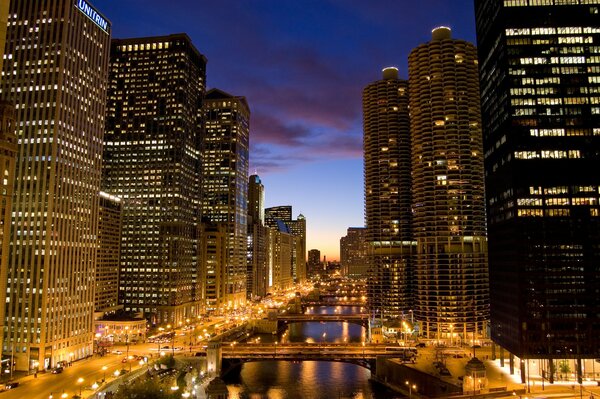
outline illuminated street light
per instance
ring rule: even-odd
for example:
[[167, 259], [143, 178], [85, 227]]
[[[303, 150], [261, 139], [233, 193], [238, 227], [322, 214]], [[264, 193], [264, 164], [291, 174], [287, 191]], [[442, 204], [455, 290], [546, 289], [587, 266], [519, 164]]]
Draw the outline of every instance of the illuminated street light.
[[412, 391], [417, 389], [416, 384], [410, 384], [409, 381], [405, 381], [405, 385], [407, 385], [409, 389], [409, 399], [412, 399]]
[[85, 380], [81, 377], [80, 376], [77, 380], [77, 384], [79, 385], [79, 395], [81, 398], [82, 390], [82, 384], [84, 381]]
[[108, 367], [105, 364], [103, 367], [102, 365], [103, 377], [103, 381], [106, 381], [106, 371]]

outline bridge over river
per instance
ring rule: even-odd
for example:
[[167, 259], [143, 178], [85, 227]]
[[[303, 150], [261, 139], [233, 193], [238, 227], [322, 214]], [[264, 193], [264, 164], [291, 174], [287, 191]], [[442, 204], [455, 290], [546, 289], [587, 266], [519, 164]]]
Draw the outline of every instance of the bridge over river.
[[289, 322], [287, 323], [296, 322], [346, 322], [358, 324], [367, 327], [369, 322], [369, 315], [365, 313], [356, 313], [352, 314], [279, 314], [276, 319], [281, 322]]
[[250, 343], [238, 344], [232, 343], [214, 343], [210, 344], [207, 352], [208, 370], [225, 374], [246, 362], [271, 360], [304, 361], [308, 360], [317, 361], [330, 361], [354, 363], [374, 371], [377, 357], [398, 357], [408, 360], [413, 356], [409, 348], [391, 347], [380, 344], [360, 343], [349, 343], [345, 344], [329, 343], [268, 343], [264, 344]]

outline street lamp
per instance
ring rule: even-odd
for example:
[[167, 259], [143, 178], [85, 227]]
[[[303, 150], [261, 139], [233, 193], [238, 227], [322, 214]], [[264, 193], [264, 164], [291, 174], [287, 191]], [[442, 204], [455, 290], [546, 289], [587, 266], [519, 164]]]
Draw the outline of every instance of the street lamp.
[[409, 381], [405, 381], [405, 385], [407, 385], [409, 389], [409, 399], [412, 399], [412, 391], [417, 389], [416, 384], [410, 384]]
[[79, 395], [81, 398], [82, 390], [82, 384], [84, 381], [84, 380], [81, 376], [79, 379], [78, 377], [77, 383], [79, 386]]
[[126, 348], [126, 356], [128, 359], [129, 353], [129, 333], [128, 335], [129, 326], [125, 326], [125, 330]]
[[274, 343], [274, 356], [276, 356], [277, 352], [276, 353], [277, 349], [277, 345], [278, 343], [276, 340]]

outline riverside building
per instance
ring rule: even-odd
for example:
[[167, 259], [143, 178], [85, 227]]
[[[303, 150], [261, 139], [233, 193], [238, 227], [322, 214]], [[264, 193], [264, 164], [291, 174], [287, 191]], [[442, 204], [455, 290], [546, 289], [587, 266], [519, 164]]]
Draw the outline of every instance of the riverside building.
[[381, 317], [396, 317], [411, 309], [412, 273], [412, 258], [415, 246], [412, 237], [411, 180], [411, 152], [408, 104], [408, 82], [398, 78], [398, 69], [391, 67], [384, 69], [382, 79], [370, 84], [364, 89], [362, 98], [363, 106], [365, 201], [365, 220], [369, 267], [367, 290], [367, 299], [370, 312]]
[[205, 91], [206, 59], [193, 45], [185, 33], [165, 36], [112, 40], [103, 172], [103, 190], [122, 199], [122, 232], [119, 280], [119, 301], [127, 312], [141, 312], [154, 324], [177, 324], [197, 315], [201, 304], [198, 270], [198, 229], [200, 205], [200, 147], [201, 131], [199, 119], [201, 102]]
[[527, 376], [544, 376], [548, 382], [566, 378], [579, 383], [589, 378], [597, 379], [598, 364], [592, 360], [600, 358], [600, 306], [598, 302], [600, 253], [600, 32], [599, 22], [600, 0], [545, 1], [531, 0], [476, 0], [475, 5], [481, 80], [481, 95], [489, 236], [491, 320], [491, 337], [508, 355], [511, 372], [519, 372], [524, 383]]
[[93, 319], [98, 226], [98, 209], [106, 101], [107, 75], [110, 41], [110, 23], [87, 1], [58, 0], [51, 2], [32, 0], [10, 1], [0, 96], [14, 103], [16, 133], [18, 148], [15, 177], [12, 225], [5, 304], [3, 359], [13, 358], [17, 370], [38, 370], [53, 366], [59, 361], [72, 361], [91, 355], [93, 350]]
[[415, 275], [416, 279], [415, 302], [415, 316], [421, 324], [422, 334], [429, 338], [443, 339], [455, 342], [474, 338], [485, 334], [489, 315], [486, 220], [485, 213], [483, 159], [477, 54], [475, 46], [465, 41], [452, 39], [450, 28], [441, 27], [432, 30], [432, 40], [413, 49], [409, 56], [409, 84], [410, 124], [412, 148], [412, 201], [414, 237], [417, 243]]
[[202, 151], [202, 218], [214, 225], [220, 225], [215, 228], [224, 233], [226, 241], [226, 254], [221, 266], [225, 268], [220, 274], [223, 278], [215, 305], [221, 308], [237, 308], [244, 305], [246, 300], [247, 242], [247, 212], [250, 110], [245, 97], [235, 96], [218, 89], [212, 89], [206, 95], [202, 111], [205, 130]]

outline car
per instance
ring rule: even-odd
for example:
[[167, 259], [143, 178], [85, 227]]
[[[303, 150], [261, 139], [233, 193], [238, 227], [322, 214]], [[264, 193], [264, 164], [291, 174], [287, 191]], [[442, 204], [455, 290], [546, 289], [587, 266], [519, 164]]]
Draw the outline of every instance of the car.
[[164, 346], [160, 349], [169, 349], [171, 348], [167, 345], [168, 346]]
[[125, 358], [123, 358], [121, 362], [124, 363], [125, 363], [129, 360], [128, 359], [126, 356]]
[[5, 389], [7, 390], [15, 388], [19, 386], [19, 382], [9, 382], [5, 384]]
[[414, 346], [418, 348], [423, 348], [427, 345], [426, 344], [421, 342], [422, 343], [418, 343]]
[[481, 346], [477, 344], [476, 344], [472, 346], [472, 348], [476, 348], [477, 349], [481, 348]]
[[58, 366], [51, 370], [52, 374], [59, 374], [63, 372], [64, 368], [62, 366]]

